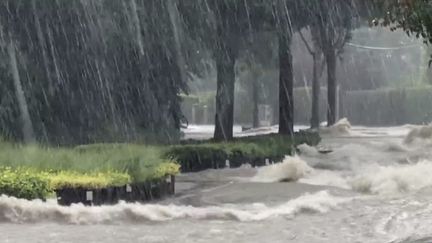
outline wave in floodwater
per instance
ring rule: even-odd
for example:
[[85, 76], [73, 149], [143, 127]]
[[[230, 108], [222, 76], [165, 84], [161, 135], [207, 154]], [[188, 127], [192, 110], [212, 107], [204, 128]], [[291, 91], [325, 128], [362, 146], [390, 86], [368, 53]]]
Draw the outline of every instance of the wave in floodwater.
[[352, 127], [350, 122], [349, 122], [347, 118], [344, 118], [340, 120], [335, 124], [329, 127], [323, 127], [319, 129], [320, 134], [326, 134], [334, 136], [343, 135], [349, 135]]
[[15, 223], [31, 223], [52, 222], [68, 224], [107, 224], [130, 223], [142, 223], [156, 221], [166, 221], [180, 219], [207, 220], [226, 220], [249, 221], [259, 221], [280, 216], [293, 216], [303, 213], [324, 213], [335, 208], [340, 204], [353, 200], [349, 198], [336, 197], [325, 191], [321, 191], [313, 194], [306, 194], [278, 206], [270, 207], [263, 204], [237, 205], [229, 205], [206, 207], [200, 207], [169, 205], [121, 203], [113, 206], [109, 206], [87, 207], [79, 204], [68, 207], [59, 206], [54, 202], [43, 202], [39, 200], [30, 201], [4, 196], [0, 196], [0, 222]]
[[396, 240], [389, 243], [425, 243], [432, 242], [432, 236], [421, 237], [415, 236], [411, 236], [404, 239]]
[[429, 175], [432, 170], [432, 161], [425, 160], [415, 164], [387, 166], [376, 166], [367, 168], [360, 175], [355, 177], [351, 182], [352, 188], [357, 191], [361, 192], [384, 195], [405, 193], [417, 191], [427, 187], [432, 187], [432, 177]]
[[267, 183], [276, 182], [280, 182], [297, 181], [301, 178], [308, 174], [313, 170], [305, 161], [301, 159], [297, 156], [292, 157], [287, 155], [284, 160], [280, 163], [275, 164], [259, 168], [256, 175], [250, 181], [257, 182], [269, 182]]
[[430, 148], [432, 144], [432, 125], [426, 126], [410, 126], [411, 130], [405, 138], [378, 140], [371, 139], [370, 141], [363, 140], [358, 142], [353, 139], [353, 143], [341, 143], [328, 154], [320, 154], [316, 148], [305, 145], [298, 146], [301, 156], [314, 171], [300, 180], [300, 182], [309, 184], [329, 186], [334, 186], [345, 189], [349, 189], [362, 193], [383, 195], [400, 194], [419, 191], [424, 188], [432, 187], [432, 177], [429, 175], [432, 170], [432, 154]]
[[405, 138], [404, 141], [405, 144], [416, 144], [420, 143], [421, 144], [426, 142], [431, 143], [432, 141], [432, 125], [428, 125], [426, 126], [421, 126], [413, 127]]

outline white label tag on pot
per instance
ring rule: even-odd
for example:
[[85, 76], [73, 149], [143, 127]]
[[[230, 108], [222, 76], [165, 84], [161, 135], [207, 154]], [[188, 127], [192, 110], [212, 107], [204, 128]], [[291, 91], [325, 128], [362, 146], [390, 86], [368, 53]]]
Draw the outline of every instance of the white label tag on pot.
[[93, 201], [93, 191], [86, 191], [86, 200], [89, 201]]
[[132, 188], [128, 183], [126, 186], [126, 192], [130, 193], [131, 191], [132, 193]]

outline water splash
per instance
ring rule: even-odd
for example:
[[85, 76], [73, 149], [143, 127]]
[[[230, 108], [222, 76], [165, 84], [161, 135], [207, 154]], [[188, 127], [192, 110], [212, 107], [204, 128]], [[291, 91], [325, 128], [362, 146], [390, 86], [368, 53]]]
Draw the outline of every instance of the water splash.
[[259, 168], [257, 173], [251, 180], [255, 182], [271, 182], [292, 181], [297, 181], [309, 173], [313, 170], [305, 161], [296, 156], [292, 157], [290, 156], [286, 156], [282, 163], [275, 164]]
[[30, 201], [3, 196], [0, 196], [0, 222], [19, 223], [33, 223], [52, 222], [70, 224], [85, 224], [142, 223], [152, 221], [167, 221], [179, 219], [212, 220], [258, 221], [283, 216], [293, 216], [303, 213], [324, 213], [336, 208], [341, 204], [350, 201], [350, 198], [335, 197], [326, 191], [321, 191], [313, 194], [306, 194], [278, 206], [270, 207], [264, 204], [236, 205], [227, 205], [207, 207], [200, 207], [169, 205], [149, 204], [145, 205], [141, 204], [120, 203], [120, 204], [113, 206], [87, 207], [79, 204], [68, 207], [62, 207], [53, 202], [46, 203], [39, 200]]
[[326, 134], [335, 136], [340, 135], [349, 135], [352, 127], [350, 123], [347, 118], [344, 118], [340, 120], [335, 124], [329, 127], [324, 127], [320, 128], [320, 134]]

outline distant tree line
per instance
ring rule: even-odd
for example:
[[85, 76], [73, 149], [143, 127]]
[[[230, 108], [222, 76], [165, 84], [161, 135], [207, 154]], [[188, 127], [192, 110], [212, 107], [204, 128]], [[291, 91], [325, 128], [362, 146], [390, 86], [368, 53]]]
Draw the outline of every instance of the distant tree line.
[[[319, 105], [318, 60], [323, 58], [327, 67], [328, 107], [327, 115], [328, 125], [333, 125], [337, 120], [336, 101], [337, 78], [336, 73], [337, 57], [350, 37], [352, 29], [376, 16], [387, 24], [398, 23], [395, 28], [399, 27], [430, 41], [430, 2], [423, 0], [400, 1], [356, 0], [219, 0], [215, 1], [197, 0], [99, 0], [81, 1], [59, 0], [30, 0], [26, 1], [6, 0], [0, 2], [0, 77], [2, 81], [0, 88], [0, 129], [3, 136], [17, 140], [38, 141], [61, 144], [88, 143], [102, 141], [129, 141], [161, 137], [166, 141], [177, 137], [182, 118], [179, 94], [188, 92], [186, 69], [201, 72], [200, 56], [209, 53], [216, 63], [217, 79], [216, 110], [214, 139], [219, 140], [229, 140], [233, 137], [235, 68], [242, 49], [255, 43], [254, 34], [262, 32], [273, 32], [277, 36], [279, 71], [279, 134], [293, 135], [293, 90], [294, 82], [291, 44], [294, 33], [307, 28], [311, 31], [312, 43], [308, 44], [310, 54], [314, 57], [313, 102], [311, 127], [319, 127]], [[254, 83], [254, 107], [258, 98], [258, 83]], [[197, 49], [206, 51], [199, 54], [193, 53]]]
[[[232, 138], [235, 75], [234, 68], [239, 52], [239, 47], [254, 41], [253, 37], [255, 33], [269, 31], [277, 34], [279, 55], [279, 134], [292, 135], [294, 122], [293, 105], [293, 87], [294, 83], [291, 44], [294, 33], [308, 26], [314, 33], [314, 46], [324, 55], [327, 65], [328, 87], [328, 117], [329, 125], [333, 125], [336, 121], [336, 91], [337, 87], [336, 68], [336, 59], [338, 54], [349, 39], [355, 22], [360, 16], [359, 8], [363, 8], [367, 6], [357, 6], [355, 0], [308, 1], [286, 0], [260, 1], [250, 1], [230, 0], [222, 1], [189, 0], [179, 2], [179, 4], [186, 29], [195, 41], [207, 43], [208, 48], [212, 50], [217, 68], [217, 85], [215, 128], [214, 139], [219, 140], [228, 140]], [[314, 82], [314, 99], [312, 127], [317, 128], [319, 124], [318, 110], [319, 88], [317, 77]]]

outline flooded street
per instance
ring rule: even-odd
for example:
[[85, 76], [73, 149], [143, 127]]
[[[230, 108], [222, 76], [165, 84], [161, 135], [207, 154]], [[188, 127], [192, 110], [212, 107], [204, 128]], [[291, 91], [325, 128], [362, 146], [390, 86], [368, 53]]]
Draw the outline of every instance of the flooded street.
[[[0, 232], [2, 236], [1, 242], [204, 242], [416, 242], [428, 242], [427, 237], [432, 235], [432, 206], [430, 202], [432, 198], [432, 156], [431, 145], [422, 140], [417, 139], [411, 144], [404, 143], [405, 137], [412, 127], [405, 126], [385, 129], [355, 127], [346, 134], [326, 134], [321, 145], [334, 151], [328, 154], [319, 153], [317, 149], [303, 145], [298, 148], [302, 153], [297, 157], [287, 157], [283, 163], [257, 169], [246, 166], [234, 169], [210, 170], [198, 173], [185, 174], [178, 176], [177, 197], [156, 204], [144, 205], [123, 203], [115, 206], [87, 207], [76, 205], [69, 208], [57, 206], [54, 202], [25, 201], [4, 197], [0, 197]], [[293, 182], [277, 182], [290, 179], [299, 181]]]
[[432, 1], [420, 0], [326, 0], [214, 0], [81, 0], [29, 1], [1, 0], [0, 5], [0, 208], [0, 243], [107, 243], [130, 242], [159, 243], [304, 243], [378, 243], [432, 242], [432, 70]]

